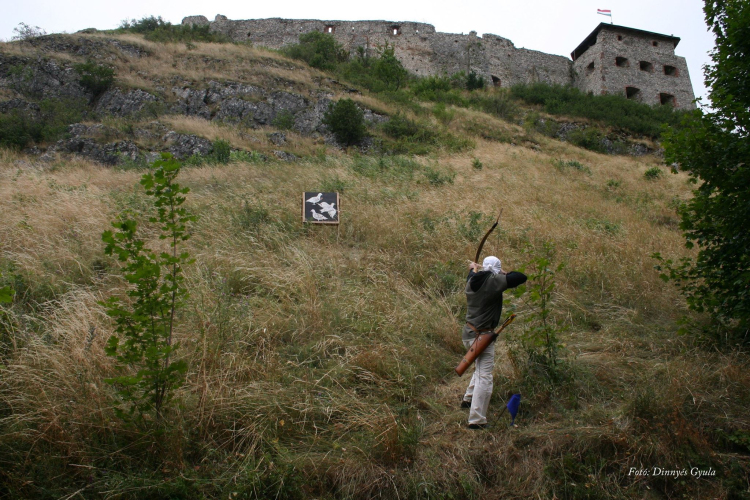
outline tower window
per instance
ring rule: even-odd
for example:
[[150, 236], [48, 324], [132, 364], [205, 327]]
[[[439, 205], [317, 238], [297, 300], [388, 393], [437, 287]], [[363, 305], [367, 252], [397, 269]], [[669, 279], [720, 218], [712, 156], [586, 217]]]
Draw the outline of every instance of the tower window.
[[633, 87], [626, 87], [626, 97], [627, 99], [640, 100], [640, 95], [641, 91], [639, 88]]
[[326, 25], [324, 32], [326, 33], [333, 34], [335, 30], [335, 27], [332, 25], [328, 25], [327, 27]]
[[595, 68], [595, 64], [593, 60], [586, 68], [587, 74], [591, 74], [594, 70]]
[[401, 33], [401, 31], [400, 26], [392, 26], [391, 29], [391, 34], [395, 36], [396, 35], [400, 35]]
[[656, 41], [652, 41], [652, 46], [656, 47], [658, 46], [658, 42]]
[[629, 62], [627, 58], [621, 57], [616, 57], [616, 61], [615, 62], [617, 67], [629, 67]]
[[659, 96], [661, 105], [669, 105], [673, 107], [676, 105], [676, 101], [674, 95], [669, 94], [665, 93], [660, 93]]
[[673, 66], [668, 65], [664, 65], [664, 74], [668, 76], [678, 76], [679, 73], [677, 68]]
[[622, 35], [617, 35], [617, 39], [618, 41], [622, 41], [623, 38]]
[[640, 69], [640, 70], [648, 72], [653, 72], [653, 64], [649, 62], [645, 61], [640, 61], [639, 65]]

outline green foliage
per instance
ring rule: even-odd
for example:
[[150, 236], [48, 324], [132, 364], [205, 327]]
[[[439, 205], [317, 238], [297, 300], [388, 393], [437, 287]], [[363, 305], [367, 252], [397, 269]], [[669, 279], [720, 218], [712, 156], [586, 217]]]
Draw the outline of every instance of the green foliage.
[[124, 279], [134, 287], [126, 294], [132, 299], [126, 302], [114, 296], [103, 303], [114, 322], [117, 335], [111, 337], [106, 346], [106, 353], [117, 360], [117, 368], [121, 375], [105, 380], [115, 386], [122, 401], [130, 408], [127, 413], [118, 406], [115, 411], [121, 418], [141, 423], [152, 411], [156, 420], [161, 421], [166, 406], [172, 398], [174, 390], [182, 384], [187, 367], [183, 360], [174, 361], [173, 356], [179, 345], [173, 342], [175, 314], [188, 295], [184, 285], [183, 266], [192, 262], [187, 252], [178, 253], [178, 246], [188, 240], [187, 223], [196, 220], [182, 205], [189, 190], [174, 182], [182, 166], [168, 154], [162, 154], [163, 159], [155, 162], [153, 173], [144, 174], [140, 182], [144, 187], [148, 196], [152, 196], [157, 215], [149, 217], [149, 222], [159, 224], [160, 239], [169, 241], [171, 251], [159, 253], [146, 247], [144, 240], [137, 236], [137, 222], [126, 211], [120, 219], [112, 224], [116, 231], [107, 230], [102, 235], [106, 255], [116, 255], [119, 261], [124, 262]]
[[644, 172], [644, 178], [648, 180], [654, 180], [660, 178], [663, 174], [662, 170], [659, 167], [655, 166], [648, 169]]
[[366, 129], [364, 119], [364, 114], [352, 99], [341, 99], [328, 109], [323, 119], [323, 123], [328, 127], [335, 136], [339, 143], [348, 146], [360, 143], [364, 138], [366, 134]]
[[472, 167], [477, 170], [481, 170], [483, 168], [483, 164], [482, 163], [479, 159], [475, 158], [473, 158], [472, 163]]
[[505, 90], [492, 90], [494, 91], [472, 93], [468, 100], [469, 106], [507, 121], [514, 121], [518, 113], [518, 105], [512, 100], [509, 92]]
[[287, 111], [282, 111], [276, 115], [272, 121], [272, 125], [277, 128], [283, 130], [291, 130], [294, 125], [294, 116], [291, 112]]
[[226, 43], [231, 41], [227, 36], [220, 33], [211, 32], [209, 25], [201, 26], [191, 25], [187, 26], [179, 25], [173, 25], [159, 17], [150, 16], [137, 20], [123, 20], [120, 25], [118, 31], [144, 34], [145, 39], [153, 42], [170, 43], [185, 42], [186, 44], [192, 42]]
[[693, 197], [680, 207], [681, 225], [688, 248], [699, 247], [695, 260], [685, 258], [676, 264], [656, 254], [663, 279], [672, 280], [680, 287], [691, 309], [706, 312], [724, 328], [720, 338], [731, 343], [750, 344], [750, 234], [747, 230], [747, 222], [750, 217], [750, 92], [746, 77], [750, 71], [750, 37], [747, 30], [750, 25], [750, 3], [738, 0], [729, 0], [722, 2], [706, 1], [704, 10], [709, 27], [716, 37], [716, 45], [711, 54], [713, 64], [705, 68], [705, 75], [712, 106], [710, 111], [697, 110], [689, 114], [679, 127], [671, 128], [664, 137], [666, 164], [676, 163], [690, 175], [691, 182], [699, 186], [693, 192]]
[[603, 142], [604, 136], [602, 132], [592, 127], [588, 127], [584, 129], [577, 129], [570, 132], [567, 137], [567, 141], [579, 147], [593, 151], [602, 153], [606, 153], [606, 149]]
[[587, 174], [592, 176], [592, 171], [588, 166], [584, 165], [576, 160], [564, 160], [559, 158], [552, 161], [557, 169], [563, 171], [569, 169], [573, 169]]
[[569, 86], [551, 85], [541, 83], [516, 85], [511, 88], [512, 95], [528, 103], [542, 105], [545, 112], [556, 115], [577, 116], [598, 120], [612, 126], [627, 130], [633, 133], [655, 138], [661, 137], [663, 124], [677, 124], [684, 112], [675, 110], [670, 106], [653, 107], [627, 99], [618, 95], [594, 95]]
[[48, 99], [43, 101], [39, 105], [39, 112], [15, 109], [6, 114], [0, 114], [0, 146], [16, 149], [21, 149], [34, 142], [39, 143], [49, 141], [56, 141], [64, 136], [70, 124], [80, 122], [83, 118], [86, 107], [85, 101]]
[[445, 184], [453, 184], [456, 174], [454, 171], [443, 171], [427, 166], [424, 169], [424, 174], [430, 184], [434, 186], [441, 186]]
[[225, 164], [229, 163], [231, 156], [231, 147], [230, 143], [224, 140], [219, 139], [214, 141], [212, 145], [212, 152], [211, 154], [217, 163], [221, 164]]
[[109, 89], [114, 81], [114, 69], [107, 66], [98, 64], [92, 61], [86, 61], [88, 62], [74, 65], [74, 69], [80, 76], [79, 83], [86, 89], [96, 98]]
[[331, 71], [337, 68], [338, 64], [348, 60], [348, 55], [342, 45], [338, 43], [332, 35], [325, 33], [314, 31], [300, 36], [298, 44], [288, 46], [282, 49], [282, 53], [292, 58], [304, 61], [311, 66], [323, 70]]
[[373, 64], [373, 73], [376, 78], [384, 84], [386, 90], [392, 90], [396, 91], [407, 81], [408, 73], [399, 60], [395, 56], [395, 47], [387, 44], [379, 52], [379, 56]]
[[470, 91], [481, 89], [483, 89], [486, 85], [484, 77], [478, 75], [473, 71], [468, 74], [466, 81], [466, 89]]
[[[529, 373], [541, 375], [549, 382], [558, 383], [563, 373], [559, 369], [559, 351], [562, 346], [557, 336], [567, 328], [553, 316], [553, 292], [556, 286], [555, 277], [564, 267], [563, 263], [552, 265], [555, 254], [555, 246], [549, 242], [545, 242], [540, 253], [532, 256], [530, 261], [523, 267], [528, 277], [527, 284], [520, 286], [512, 294], [517, 297], [526, 292], [529, 309], [525, 319], [525, 326], [522, 333], [513, 339], [514, 343], [524, 351], [527, 357], [526, 369]], [[526, 249], [530, 253], [532, 249]]]

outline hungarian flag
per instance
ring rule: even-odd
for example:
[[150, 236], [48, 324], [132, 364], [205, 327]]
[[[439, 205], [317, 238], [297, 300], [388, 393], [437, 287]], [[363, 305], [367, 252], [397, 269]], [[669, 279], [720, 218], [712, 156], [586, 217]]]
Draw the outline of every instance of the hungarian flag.
[[597, 9], [597, 14], [603, 15], [607, 16], [612, 17], [612, 15], [611, 10]]

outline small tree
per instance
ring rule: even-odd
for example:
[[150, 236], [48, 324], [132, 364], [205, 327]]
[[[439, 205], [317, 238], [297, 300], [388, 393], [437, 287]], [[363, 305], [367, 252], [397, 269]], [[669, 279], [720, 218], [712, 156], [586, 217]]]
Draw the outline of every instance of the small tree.
[[86, 63], [76, 64], [73, 69], [80, 75], [79, 84], [91, 92], [94, 100], [109, 89], [114, 81], [114, 69], [104, 65], [100, 65], [92, 61], [87, 61]]
[[523, 267], [528, 276], [527, 284], [514, 290], [513, 295], [517, 297], [527, 291], [528, 295], [529, 313], [525, 319], [526, 325], [522, 333], [517, 337], [521, 347], [528, 357], [528, 368], [532, 370], [542, 370], [550, 382], [559, 382], [560, 374], [558, 370], [559, 361], [558, 352], [561, 346], [558, 335], [565, 330], [565, 326], [559, 323], [553, 316], [553, 300], [552, 295], [555, 288], [555, 275], [563, 269], [564, 264], [553, 265], [555, 246], [550, 242], [544, 242], [541, 254], [532, 256], [531, 261]]
[[168, 154], [162, 154], [163, 159], [154, 163], [155, 172], [145, 174], [140, 182], [146, 190], [146, 194], [153, 197], [157, 215], [150, 217], [149, 221], [160, 225], [160, 239], [169, 240], [171, 251], [158, 253], [146, 247], [144, 241], [136, 236], [137, 222], [124, 214], [120, 220], [112, 224], [116, 231], [105, 231], [101, 237], [106, 244], [105, 254], [116, 255], [121, 262], [125, 262], [124, 277], [134, 287], [126, 294], [132, 299], [126, 303], [115, 296], [104, 302], [108, 315], [114, 320], [116, 335], [111, 337], [106, 346], [106, 353], [117, 359], [117, 369], [124, 374], [105, 380], [115, 386], [122, 400], [130, 406], [128, 413], [116, 407], [116, 412], [122, 419], [143, 421], [143, 417], [153, 411], [156, 420], [161, 422], [165, 405], [170, 401], [174, 390], [182, 384], [187, 365], [183, 360], [173, 361], [173, 353], [179, 347], [173, 340], [175, 313], [188, 294], [183, 284], [182, 267], [192, 261], [187, 252], [178, 253], [178, 246], [189, 238], [187, 223], [196, 220], [182, 205], [189, 190], [174, 182], [182, 166]]
[[395, 56], [395, 47], [387, 44], [380, 50], [378, 59], [373, 63], [373, 71], [376, 78], [383, 82], [387, 90], [397, 90], [407, 81], [408, 73], [399, 60]]
[[323, 122], [333, 133], [340, 144], [348, 146], [360, 143], [366, 134], [366, 130], [363, 113], [352, 99], [342, 99], [329, 108], [324, 117]]
[[23, 41], [46, 35], [46, 31], [38, 26], [33, 27], [25, 23], [22, 22], [12, 31], [16, 34], [10, 39], [13, 41]]

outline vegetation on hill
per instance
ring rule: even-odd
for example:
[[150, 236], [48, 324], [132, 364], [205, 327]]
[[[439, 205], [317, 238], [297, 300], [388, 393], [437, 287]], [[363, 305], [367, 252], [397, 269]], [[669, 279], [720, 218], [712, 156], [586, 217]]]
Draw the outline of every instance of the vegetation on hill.
[[167, 21], [164, 21], [161, 17], [150, 16], [137, 20], [123, 20], [116, 31], [123, 33], [134, 33], [143, 34], [145, 39], [154, 42], [202, 42], [225, 43], [230, 42], [229, 38], [222, 34], [214, 32], [210, 32], [208, 25], [202, 26], [192, 25], [188, 26], [178, 25], [174, 25]]
[[[85, 104], [87, 124], [96, 123], [102, 134], [146, 146], [160, 143], [167, 130], [209, 142], [210, 152], [189, 157], [179, 169], [180, 207], [196, 217], [180, 228], [181, 250], [171, 253], [167, 201], [157, 208], [142, 184], [146, 160], [107, 167], [79, 155], [49, 154], [44, 158], [7, 147], [0, 148], [0, 474], [0, 491], [19, 498], [424, 498], [746, 498], [750, 459], [750, 368], [746, 353], [708, 348], [692, 326], [706, 315], [688, 309], [678, 290], [662, 283], [649, 255], [656, 249], [676, 259], [697, 255], [685, 247], [675, 209], [692, 196], [687, 172], [669, 176], [659, 156], [605, 155], [554, 139], [537, 128], [543, 116], [506, 92], [466, 89], [451, 79], [434, 78], [357, 91], [298, 61], [242, 44], [163, 44], [131, 32], [106, 36], [145, 49], [111, 58], [115, 88], [161, 92], [165, 81], [180, 80], [191, 91], [224, 81], [312, 98], [325, 92], [352, 112], [350, 100], [372, 115], [365, 147], [345, 150], [294, 130], [288, 114], [254, 127], [165, 112], [176, 104], [167, 100], [159, 112], [110, 117]], [[532, 278], [518, 294], [506, 294], [504, 309], [520, 316], [499, 342], [489, 430], [469, 431], [459, 402], [468, 380], [452, 374], [464, 351], [459, 337], [465, 314], [466, 261], [502, 206], [503, 221], [485, 244], [484, 255], [500, 255], [505, 269], [524, 269]], [[152, 315], [138, 298], [139, 271], [154, 284], [155, 264], [182, 254], [195, 260], [181, 269], [181, 307], [175, 308], [170, 350], [159, 343], [132, 364], [107, 355], [109, 339], [116, 334], [119, 346]], [[299, 198], [304, 191], [338, 191], [340, 226], [303, 225]], [[164, 361], [175, 365], [169, 412], [154, 413], [146, 381], [163, 381], [155, 364], [139, 375], [143, 359]], [[108, 231], [113, 221], [127, 231], [138, 221], [131, 254], [142, 257], [124, 269]], [[145, 391], [129, 394], [144, 403], [142, 420], [122, 419], [130, 383]], [[502, 411], [510, 393], [524, 395], [514, 429]], [[43, 55], [32, 44], [2, 44], [0, 50], [23, 58]], [[63, 41], [100, 41], [101, 34], [83, 34]], [[85, 63], [83, 56], [66, 53], [56, 61]], [[120, 308], [107, 315], [107, 299], [119, 298]], [[681, 477], [654, 473], [656, 468], [685, 471]], [[250, 92], [233, 104], [255, 103]], [[676, 335], [686, 316], [686, 335]], [[158, 286], [169, 295], [169, 278]]]
[[750, 236], [747, 231], [750, 202], [750, 95], [747, 78], [750, 73], [750, 62], [746, 56], [750, 51], [750, 4], [739, 1], [718, 2], [706, 2], [706, 19], [716, 38], [716, 46], [711, 55], [714, 64], [706, 68], [706, 81], [713, 110], [704, 112], [701, 108], [686, 117], [682, 129], [672, 131], [667, 136], [665, 151], [666, 161], [675, 163], [688, 172], [691, 182], [698, 185], [691, 198], [680, 205], [681, 229], [685, 231], [688, 248], [695, 246], [699, 249], [696, 259], [686, 258], [677, 265], [666, 261], [664, 278], [676, 280], [692, 308], [699, 311], [708, 311], [716, 321], [711, 336], [721, 343], [750, 345]]

